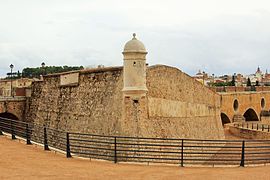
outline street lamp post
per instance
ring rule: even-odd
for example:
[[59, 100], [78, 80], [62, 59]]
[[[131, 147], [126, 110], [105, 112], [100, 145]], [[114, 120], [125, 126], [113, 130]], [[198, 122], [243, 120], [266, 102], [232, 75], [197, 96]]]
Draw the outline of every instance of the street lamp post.
[[12, 79], [12, 72], [14, 65], [12, 64], [10, 64], [11, 74], [10, 73], [11, 81], [11, 96], [14, 97], [13, 92]]
[[42, 76], [46, 75], [45, 74], [45, 63], [43, 62], [41, 63], [42, 71]]
[[212, 81], [212, 86], [214, 86], [215, 81], [215, 77], [213, 73], [212, 75], [212, 79], [213, 83]]

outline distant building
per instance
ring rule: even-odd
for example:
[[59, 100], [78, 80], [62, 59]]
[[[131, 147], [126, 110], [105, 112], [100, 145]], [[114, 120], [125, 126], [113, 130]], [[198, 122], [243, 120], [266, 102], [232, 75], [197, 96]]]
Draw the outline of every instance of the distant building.
[[261, 70], [260, 71], [260, 67], [258, 67], [256, 73], [255, 71], [255, 76], [258, 82], [261, 82], [262, 80], [263, 74]]
[[248, 78], [250, 79], [251, 83], [251, 85], [255, 85], [257, 84], [262, 85], [263, 74], [261, 70], [260, 71], [260, 67], [258, 67], [255, 73], [256, 74], [251, 74], [246, 76], [245, 79], [246, 80], [244, 84], [246, 84]]
[[270, 86], [270, 75], [266, 69], [266, 72], [263, 78], [262, 79], [261, 83], [264, 85]]
[[212, 83], [213, 81], [214, 83], [214, 77], [212, 76], [208, 76], [208, 75], [204, 70], [202, 73], [200, 69], [197, 74], [196, 72], [196, 75], [192, 77], [201, 83], [205, 85], [208, 85]]
[[0, 96], [10, 96], [12, 95], [11, 90], [11, 86], [14, 93], [17, 89], [29, 87], [31, 86], [33, 81], [34, 81], [34, 79], [24, 78], [19, 78], [21, 79], [16, 79], [12, 80], [12, 87], [11, 85], [11, 81], [10, 79], [6, 79], [0, 80]]
[[196, 72], [196, 74], [193, 78], [200, 82], [200, 83], [204, 84], [204, 75], [201, 71], [200, 69], [197, 74]]
[[270, 86], [270, 75], [267, 71], [267, 69], [265, 75], [261, 70], [259, 66], [258, 66], [256, 71], [254, 74], [244, 75], [243, 75], [239, 73], [238, 74], [234, 73], [234, 75], [229, 75], [216, 76], [216, 78], [213, 74], [212, 76], [208, 76], [204, 71], [202, 73], [200, 69], [197, 74], [192, 78], [194, 78], [198, 81], [205, 85], [211, 86], [214, 83], [220, 84], [223, 83], [225, 84], [231, 82], [234, 76], [235, 82], [235, 86], [240, 87], [242, 86], [246, 86], [248, 78], [250, 79], [252, 85], [265, 85]]

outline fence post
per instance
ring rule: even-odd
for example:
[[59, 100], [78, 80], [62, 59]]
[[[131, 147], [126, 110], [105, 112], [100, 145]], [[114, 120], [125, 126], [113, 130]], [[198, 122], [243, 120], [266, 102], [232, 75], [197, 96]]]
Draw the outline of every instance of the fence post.
[[184, 167], [184, 155], [183, 157], [184, 153], [184, 139], [180, 140], [182, 141], [181, 144], [181, 167]]
[[264, 125], [262, 125], [262, 131], [264, 131]]
[[14, 130], [13, 121], [11, 119], [10, 122], [11, 132], [12, 140], [16, 139], [16, 138]]
[[269, 124], [268, 126], [268, 133], [269, 131]]
[[258, 122], [257, 124], [257, 131], [258, 129]]
[[252, 124], [252, 130], [253, 128], [253, 122]]
[[[2, 127], [2, 123], [1, 121], [0, 130], [0, 135], [3, 135], [2, 129], [1, 125]], [[2, 120], [1, 117], [0, 120]]]
[[47, 136], [47, 129], [44, 125], [44, 150], [49, 150]]
[[30, 125], [26, 124], [26, 143], [27, 145], [31, 145], [32, 144], [30, 140], [30, 137], [29, 126]]
[[247, 130], [249, 128], [249, 124], [247, 122]]
[[70, 147], [69, 134], [69, 132], [67, 132], [66, 135], [66, 156], [67, 158], [71, 158], [72, 156], [71, 157]]
[[243, 167], [244, 167], [245, 163], [245, 141], [242, 141], [242, 148], [241, 159], [240, 166]]
[[114, 137], [114, 163], [117, 163], [117, 137]]
[[0, 128], [0, 135], [3, 135], [3, 133], [1, 129], [1, 126]]

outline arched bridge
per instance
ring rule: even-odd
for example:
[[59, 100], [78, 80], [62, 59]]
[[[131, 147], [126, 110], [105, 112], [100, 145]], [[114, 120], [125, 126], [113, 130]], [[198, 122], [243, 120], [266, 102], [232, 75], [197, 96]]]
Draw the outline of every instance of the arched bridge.
[[270, 106], [270, 91], [263, 91], [259, 92], [250, 91], [248, 92], [225, 92], [219, 93], [220, 95], [221, 115], [221, 119], [223, 124], [232, 122], [251, 121], [262, 121], [266, 123], [270, 123], [270, 118], [269, 114]]
[[8, 118], [11, 119], [20, 120], [22, 121], [24, 119], [26, 103], [26, 98], [24, 97], [0, 97], [0, 117]]

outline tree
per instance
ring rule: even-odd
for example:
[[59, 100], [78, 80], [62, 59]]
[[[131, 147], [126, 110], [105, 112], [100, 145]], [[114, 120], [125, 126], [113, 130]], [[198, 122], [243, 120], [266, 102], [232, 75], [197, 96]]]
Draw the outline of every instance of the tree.
[[249, 77], [248, 76], [247, 82], [247, 86], [251, 86], [251, 81]]
[[259, 81], [257, 79], [256, 84], [255, 86], [259, 86]]
[[23, 77], [30, 78], [35, 78], [33, 77], [39, 78], [41, 74], [42, 75], [56, 73], [58, 73], [77, 70], [83, 69], [83, 66], [45, 66], [47, 67], [42, 68], [44, 67], [29, 68], [29, 67], [23, 69], [22, 74]]
[[215, 82], [217, 83], [213, 83], [212, 86], [220, 87], [223, 86], [231, 86], [231, 82]]
[[22, 75], [18, 69], [17, 76], [19, 78], [21, 78], [21, 74]]
[[232, 80], [230, 84], [231, 86], [235, 86], [235, 75], [233, 75], [232, 78]]
[[20, 76], [19, 71], [17, 72], [12, 72], [12, 75], [11, 73], [11, 72], [10, 72], [6, 74], [8, 76], [4, 79], [12, 79], [10, 78], [15, 79], [20, 78]]

